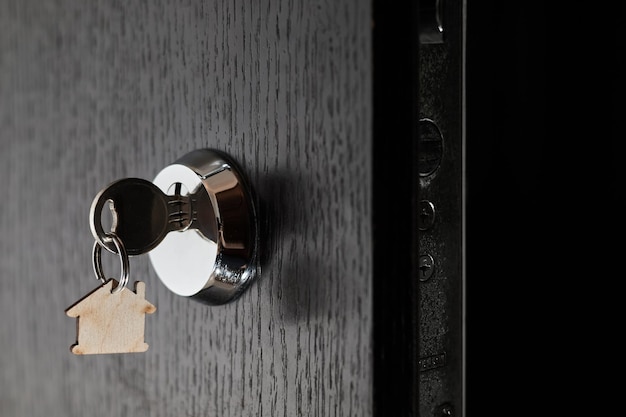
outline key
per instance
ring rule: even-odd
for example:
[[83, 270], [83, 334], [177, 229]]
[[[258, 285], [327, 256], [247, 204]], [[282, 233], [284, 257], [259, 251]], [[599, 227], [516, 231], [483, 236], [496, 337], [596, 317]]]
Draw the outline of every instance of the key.
[[97, 194], [90, 209], [90, 224], [93, 235], [106, 249], [113, 253], [117, 253], [114, 243], [106, 236], [102, 223], [102, 211], [107, 202], [113, 218], [111, 231], [115, 233], [124, 244], [129, 256], [141, 255], [148, 252], [158, 245], [170, 231], [183, 231], [192, 227], [196, 216], [193, 205], [194, 200], [193, 195], [181, 195], [181, 187], [180, 183], [175, 184], [175, 195], [166, 195], [152, 182], [138, 178], [126, 178], [114, 182]]

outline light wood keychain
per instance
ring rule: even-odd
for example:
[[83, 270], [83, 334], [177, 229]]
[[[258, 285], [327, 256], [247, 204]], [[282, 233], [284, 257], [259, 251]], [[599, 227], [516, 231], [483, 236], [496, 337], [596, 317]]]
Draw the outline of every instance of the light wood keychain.
[[134, 292], [126, 288], [129, 277], [129, 258], [123, 243], [116, 234], [111, 232], [105, 235], [114, 245], [120, 258], [121, 274], [119, 282], [114, 279], [106, 279], [102, 273], [101, 256], [102, 246], [98, 240], [94, 243], [93, 252], [93, 265], [96, 278], [101, 281], [102, 285], [91, 292], [71, 306], [66, 311], [67, 316], [77, 318], [77, 342], [70, 347], [71, 352], [77, 355], [144, 352], [148, 349], [148, 344], [144, 342], [145, 320], [145, 314], [151, 314], [156, 311], [156, 307], [145, 299], [145, 283], [136, 280]]

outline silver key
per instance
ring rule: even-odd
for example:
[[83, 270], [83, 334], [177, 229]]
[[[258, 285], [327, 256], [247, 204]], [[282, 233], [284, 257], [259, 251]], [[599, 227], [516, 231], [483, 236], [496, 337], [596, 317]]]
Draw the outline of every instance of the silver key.
[[92, 204], [90, 212], [90, 222], [92, 233], [102, 246], [116, 254], [115, 244], [107, 236], [102, 224], [102, 211], [108, 202], [113, 218], [111, 232], [115, 233], [123, 243], [129, 256], [141, 255], [148, 252], [158, 245], [170, 231], [183, 231], [193, 227], [196, 217], [193, 195], [181, 195], [181, 189], [180, 184], [175, 184], [175, 195], [166, 195], [152, 182], [138, 178], [126, 178], [114, 182], [97, 194]]

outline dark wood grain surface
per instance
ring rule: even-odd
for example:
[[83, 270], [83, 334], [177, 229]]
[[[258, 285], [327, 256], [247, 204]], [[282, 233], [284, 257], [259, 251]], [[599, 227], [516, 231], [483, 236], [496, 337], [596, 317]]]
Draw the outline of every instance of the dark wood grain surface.
[[[369, 2], [361, 0], [323, 1], [181, 1], [102, 2], [0, 0], [0, 177], [2, 181], [0, 259], [0, 405], [1, 416], [367, 416], [372, 414], [371, 205], [371, 27]], [[88, 222], [89, 207], [96, 193], [112, 180], [133, 176], [152, 179], [161, 169], [189, 151], [204, 147], [221, 148], [241, 163], [262, 202], [265, 260], [260, 277], [239, 300], [226, 306], [209, 307], [170, 293], [154, 273], [147, 255], [131, 258], [131, 279], [147, 282], [146, 297], [158, 307], [146, 320], [147, 353], [78, 357], [68, 351], [76, 336], [75, 320], [65, 316], [64, 309], [98, 285], [91, 269], [92, 238]], [[105, 255], [105, 269], [116, 276], [116, 259]]]

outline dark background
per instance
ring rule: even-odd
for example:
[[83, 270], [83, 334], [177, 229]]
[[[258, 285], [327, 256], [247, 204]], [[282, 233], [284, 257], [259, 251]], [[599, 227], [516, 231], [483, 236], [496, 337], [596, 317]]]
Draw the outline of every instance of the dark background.
[[[597, 372], [612, 371], [623, 354], [615, 349], [615, 334], [622, 331], [619, 283], [624, 280], [624, 253], [623, 234], [626, 209], [624, 194], [624, 84], [624, 13], [622, 5], [582, 3], [548, 7], [540, 2], [469, 1], [467, 7], [467, 191], [467, 341], [468, 415], [542, 415], [580, 405], [600, 386], [602, 393], [592, 399], [595, 408], [611, 404], [611, 388]], [[566, 395], [557, 393], [566, 386]]]

